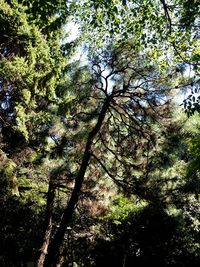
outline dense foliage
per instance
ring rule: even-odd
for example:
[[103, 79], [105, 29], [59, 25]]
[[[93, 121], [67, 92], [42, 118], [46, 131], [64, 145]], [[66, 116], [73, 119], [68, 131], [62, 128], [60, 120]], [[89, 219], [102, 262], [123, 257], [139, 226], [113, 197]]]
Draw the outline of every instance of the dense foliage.
[[[58, 1], [20, 0], [0, 0], [0, 211], [0, 263], [1, 267], [35, 266], [39, 267], [72, 266], [144, 266], [151, 264], [155, 266], [198, 266], [200, 262], [200, 215], [199, 192], [200, 188], [199, 87], [199, 60], [200, 56], [199, 43], [199, 16], [200, 6], [198, 1], [181, 0], [177, 1], [159, 0], [134, 1], [102, 0]], [[79, 25], [79, 35], [71, 41], [66, 25]], [[76, 60], [79, 53], [85, 53], [84, 61]]]

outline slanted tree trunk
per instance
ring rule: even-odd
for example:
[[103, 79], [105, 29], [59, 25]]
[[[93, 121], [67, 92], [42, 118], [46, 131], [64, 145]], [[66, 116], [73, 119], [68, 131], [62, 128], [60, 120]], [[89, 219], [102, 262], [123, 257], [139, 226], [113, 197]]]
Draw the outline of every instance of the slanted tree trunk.
[[53, 206], [55, 195], [55, 187], [52, 181], [52, 179], [51, 177], [49, 184], [49, 186], [47, 196], [47, 202], [45, 218], [44, 229], [44, 237], [42, 246], [40, 250], [40, 254], [36, 267], [43, 267], [48, 248], [50, 241], [52, 229], [52, 218]]
[[[99, 131], [101, 127], [110, 104], [111, 98], [112, 100], [112, 95], [108, 95], [102, 107], [97, 120], [96, 124], [89, 134], [88, 137], [85, 148], [81, 164], [79, 171], [75, 180], [75, 184], [70, 198], [65, 209], [58, 229], [49, 247], [48, 253], [45, 260], [44, 266], [47, 267], [55, 267], [56, 265], [57, 260], [59, 256], [59, 252], [63, 241], [66, 230], [72, 218], [73, 213], [75, 209], [76, 204], [77, 204], [83, 183], [86, 171], [88, 167], [91, 156], [91, 150], [94, 138], [95, 138]], [[38, 266], [36, 267], [42, 267], [42, 265]]]

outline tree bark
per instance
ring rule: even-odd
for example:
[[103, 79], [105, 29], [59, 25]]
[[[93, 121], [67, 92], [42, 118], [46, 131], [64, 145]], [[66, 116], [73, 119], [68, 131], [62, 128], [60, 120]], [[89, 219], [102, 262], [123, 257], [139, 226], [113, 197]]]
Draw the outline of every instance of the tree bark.
[[106, 97], [106, 99], [102, 107], [97, 120], [96, 124], [90, 133], [89, 133], [84, 152], [80, 168], [76, 178], [74, 188], [72, 192], [71, 196], [63, 213], [62, 219], [58, 229], [49, 247], [48, 254], [45, 261], [44, 266], [47, 267], [55, 267], [56, 265], [57, 260], [59, 256], [59, 252], [64, 238], [65, 233], [73, 214], [76, 205], [78, 201], [81, 190], [83, 184], [84, 178], [91, 156], [91, 150], [93, 141], [100, 129], [104, 120], [107, 110], [108, 110], [111, 99], [111, 95]]
[[47, 204], [45, 217], [44, 230], [44, 237], [42, 246], [40, 250], [41, 251], [40, 254], [36, 267], [43, 267], [44, 265], [45, 257], [46, 257], [50, 241], [52, 229], [52, 218], [53, 206], [55, 195], [55, 186], [54, 186], [52, 181], [50, 179], [49, 186], [47, 196]]

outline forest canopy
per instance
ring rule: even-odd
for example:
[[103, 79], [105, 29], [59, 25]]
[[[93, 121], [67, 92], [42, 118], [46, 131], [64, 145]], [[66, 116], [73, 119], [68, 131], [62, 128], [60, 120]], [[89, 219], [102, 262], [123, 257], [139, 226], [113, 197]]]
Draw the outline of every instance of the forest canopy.
[[[200, 5], [198, 0], [119, 0], [40, 1], [36, 0], [0, 0], [0, 217], [0, 267], [50, 267], [113, 266], [117, 267], [146, 266], [200, 266], [200, 205], [199, 201], [200, 187], [200, 74]], [[77, 27], [79, 34], [74, 34]]]

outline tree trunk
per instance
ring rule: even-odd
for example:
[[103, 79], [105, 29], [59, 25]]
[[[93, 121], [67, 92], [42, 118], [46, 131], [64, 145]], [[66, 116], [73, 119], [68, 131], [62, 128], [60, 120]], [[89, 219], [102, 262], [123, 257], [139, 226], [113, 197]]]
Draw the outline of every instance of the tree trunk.
[[44, 226], [44, 237], [42, 246], [40, 250], [41, 251], [40, 254], [36, 267], [43, 267], [44, 265], [45, 257], [46, 257], [50, 241], [51, 234], [52, 230], [52, 216], [53, 206], [55, 194], [55, 186], [54, 186], [52, 181], [50, 179], [49, 186], [47, 195], [47, 199], [46, 216]]
[[85, 174], [91, 157], [91, 150], [93, 141], [99, 131], [101, 127], [107, 111], [108, 110], [111, 99], [111, 95], [106, 98], [101, 110], [96, 124], [90, 133], [89, 133], [82, 160], [80, 168], [76, 178], [74, 188], [72, 192], [71, 196], [63, 213], [63, 214], [60, 225], [49, 247], [48, 255], [47, 255], [44, 266], [49, 267], [55, 267], [59, 254], [60, 248], [62, 244], [66, 230], [72, 217], [74, 210], [79, 198], [80, 193], [84, 179]]
[[52, 228], [52, 223], [50, 219], [49, 225], [45, 233], [44, 240], [43, 244], [40, 250], [41, 250], [40, 256], [37, 263], [36, 267], [43, 267], [44, 263], [48, 248], [50, 241], [51, 232]]

